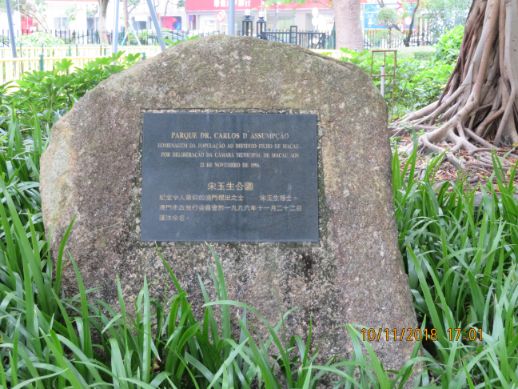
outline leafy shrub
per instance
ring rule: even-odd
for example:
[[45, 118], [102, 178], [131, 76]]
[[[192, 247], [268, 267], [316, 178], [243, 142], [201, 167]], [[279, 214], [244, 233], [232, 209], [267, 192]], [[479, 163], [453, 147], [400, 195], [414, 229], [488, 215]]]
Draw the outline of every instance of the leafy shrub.
[[74, 69], [72, 62], [68, 59], [64, 59], [54, 65], [53, 71], [37, 71], [24, 74], [22, 78], [16, 82], [16, 87], [9, 91], [9, 86], [5, 87], [6, 91], [0, 95], [0, 118], [6, 119], [10, 116], [13, 122], [17, 122], [24, 127], [33, 127], [34, 119], [38, 117], [38, 124], [43, 127], [50, 126], [62, 114], [70, 109], [77, 99], [100, 82], [112, 74], [120, 71], [140, 60], [141, 54], [124, 55], [122, 51], [110, 57], [102, 57], [87, 63], [83, 68]]
[[450, 64], [455, 64], [459, 55], [464, 35], [464, 26], [460, 25], [443, 34], [436, 45], [435, 61], [440, 62], [444, 62]]
[[38, 47], [43, 46], [47, 47], [48, 46], [56, 46], [63, 45], [65, 42], [59, 38], [51, 34], [43, 32], [33, 32], [35, 33], [20, 36], [17, 41], [17, 44], [25, 46], [36, 46]]
[[[9, 84], [0, 86], [0, 180], [4, 181], [23, 225], [32, 224], [36, 232], [43, 237], [39, 190], [39, 167], [40, 159], [48, 140], [51, 126], [62, 115], [88, 90], [110, 75], [120, 71], [139, 60], [139, 55], [124, 56], [120, 53], [111, 57], [94, 60], [81, 69], [73, 69], [70, 60], [64, 60], [57, 64], [52, 71], [26, 73], [15, 85]], [[0, 203], [5, 202], [5, 195], [0, 188]], [[0, 222], [0, 243], [5, 230]]]
[[156, 39], [152, 39], [152, 34], [151, 34], [146, 30], [141, 30], [143, 31], [133, 32], [129, 32], [127, 37], [125, 38], [127, 39], [126, 44], [131, 45], [136, 45], [140, 43], [145, 45], [148, 44], [154, 44]]
[[414, 111], [427, 105], [438, 99], [442, 92], [453, 70], [454, 65], [439, 61], [435, 61], [411, 59], [404, 59], [399, 61], [397, 72], [397, 82], [392, 96], [388, 94], [389, 104], [392, 108], [391, 112], [394, 117], [399, 117], [404, 115], [410, 111]]
[[[392, 118], [400, 117], [411, 111], [418, 109], [429, 104], [438, 98], [442, 92], [453, 70], [454, 65], [427, 57], [418, 58], [406, 57], [399, 57], [397, 62], [395, 83], [392, 81], [393, 63], [388, 59], [385, 70], [386, 77], [385, 82], [385, 96]], [[368, 74], [372, 74], [375, 85], [379, 88], [381, 80], [380, 75], [380, 69], [383, 64], [383, 55], [372, 56], [370, 51], [366, 50], [357, 52], [352, 50], [342, 49], [343, 61], [354, 63]]]
[[[158, 38], [155, 31], [149, 30], [143, 30], [136, 33], [132, 32], [128, 34], [126, 44], [131, 45], [135, 45], [139, 43], [147, 44], [151, 44], [158, 45]], [[176, 45], [182, 41], [194, 39], [196, 37], [189, 37], [187, 33], [182, 32], [174, 30], [166, 29], [162, 29], [161, 32], [162, 37], [165, 43], [168, 47]]]
[[[390, 75], [394, 72], [390, 56], [385, 71], [386, 75], [385, 88], [385, 96], [392, 118], [398, 118], [410, 112], [423, 107], [435, 101], [441, 94], [454, 68], [459, 54], [464, 32], [464, 26], [458, 26], [442, 36], [436, 47], [436, 51], [431, 56], [428, 52], [422, 53], [416, 52], [413, 57], [399, 55], [396, 71], [396, 79], [393, 83]], [[354, 63], [367, 73], [372, 74], [375, 85], [379, 88], [380, 84], [380, 69], [383, 64], [383, 55], [372, 57], [371, 52], [367, 50], [359, 51], [342, 49], [343, 61]], [[388, 38], [380, 35], [379, 40]], [[377, 39], [374, 35], [372, 39]]]
[[377, 17], [379, 23], [386, 26], [391, 26], [397, 24], [398, 20], [398, 15], [395, 9], [388, 7], [384, 7], [379, 10]]
[[345, 62], [353, 63], [359, 67], [364, 71], [370, 74], [371, 66], [371, 51], [367, 50], [358, 51], [345, 48], [340, 49], [342, 55], [341, 60]]

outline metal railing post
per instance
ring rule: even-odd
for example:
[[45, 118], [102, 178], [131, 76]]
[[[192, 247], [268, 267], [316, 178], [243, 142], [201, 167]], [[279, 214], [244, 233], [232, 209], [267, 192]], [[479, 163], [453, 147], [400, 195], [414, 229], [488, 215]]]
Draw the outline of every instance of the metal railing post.
[[232, 36], [235, 35], [235, 0], [229, 0], [228, 11], [228, 18], [227, 33]]
[[114, 22], [115, 27], [113, 36], [112, 49], [113, 54], [116, 54], [118, 51], [119, 28], [119, 8], [120, 2], [119, 0], [115, 0], [115, 24]]
[[158, 41], [162, 51], [166, 50], [165, 49], [165, 43], [162, 36], [160, 26], [156, 12], [155, 8], [152, 2], [152, 0], [147, 0], [148, 7], [150, 12], [153, 24], [155, 28]]
[[298, 28], [296, 25], [292, 25], [289, 29], [289, 43], [292, 44], [296, 44], [297, 42], [297, 32]]
[[17, 58], [16, 46], [16, 42], [14, 28], [12, 15], [12, 11], [11, 7], [10, 0], [5, 0], [7, 16], [8, 18], [10, 41], [11, 50], [13, 58]]

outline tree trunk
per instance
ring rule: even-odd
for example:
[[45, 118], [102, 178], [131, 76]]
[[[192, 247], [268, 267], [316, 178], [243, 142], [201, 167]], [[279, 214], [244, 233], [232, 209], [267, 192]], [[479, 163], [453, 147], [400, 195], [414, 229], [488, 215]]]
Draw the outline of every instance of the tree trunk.
[[123, 0], [123, 4], [124, 20], [124, 24], [125, 34], [128, 34], [129, 30], [129, 13], [128, 0]]
[[106, 21], [107, 9], [109, 0], [98, 0], [99, 6], [99, 31], [101, 43], [106, 45], [109, 44], [108, 36], [106, 26]]
[[333, 0], [335, 15], [336, 39], [336, 48], [363, 49], [363, 35], [361, 25], [361, 11], [360, 0]]
[[420, 4], [420, 0], [417, 0], [417, 1], [412, 13], [411, 22], [405, 38], [404, 41], [405, 48], [410, 46], [410, 41], [413, 33], [415, 21], [415, 18]]
[[402, 123], [420, 127], [429, 131], [420, 137], [420, 145], [438, 152], [448, 151], [448, 156], [451, 161], [455, 161], [452, 153], [462, 148], [473, 154], [486, 149], [492, 149], [496, 146], [518, 144], [518, 0], [474, 0], [466, 24], [465, 35], [456, 67], [440, 99], [428, 106], [407, 116]]

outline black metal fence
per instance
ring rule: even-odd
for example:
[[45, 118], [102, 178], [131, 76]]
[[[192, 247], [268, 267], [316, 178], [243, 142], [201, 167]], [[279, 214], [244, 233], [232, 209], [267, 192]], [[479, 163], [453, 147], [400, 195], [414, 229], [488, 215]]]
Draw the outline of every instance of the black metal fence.
[[258, 21], [256, 25], [256, 31], [254, 31], [253, 25], [251, 19], [245, 17], [241, 31], [238, 31], [238, 35], [251, 36], [265, 40], [279, 42], [293, 45], [297, 45], [309, 49], [335, 49], [335, 43], [334, 34], [330, 34], [317, 31], [299, 31], [296, 25], [290, 26], [290, 28], [286, 30], [279, 30], [275, 31], [266, 29], [266, 23], [262, 20]]
[[[427, 46], [436, 44], [441, 35], [456, 25], [462, 24], [466, 16], [466, 12], [447, 16], [440, 14], [430, 13], [418, 17], [414, 25], [414, 31], [408, 42], [405, 42], [406, 33], [393, 28], [370, 30], [364, 31], [364, 49], [395, 49], [405, 46]], [[316, 31], [299, 31], [297, 26], [292, 26], [287, 30], [266, 30], [266, 22], [261, 18], [254, 24], [250, 18], [244, 19], [242, 26], [243, 35], [250, 35], [262, 39], [296, 45], [310, 49], [335, 49], [335, 34]], [[41, 35], [41, 42], [31, 38], [32, 34], [17, 35], [17, 43], [27, 46], [50, 45], [64, 44], [69, 45], [101, 44], [101, 37], [99, 31], [95, 30], [76, 31], [72, 30], [51, 30]], [[122, 31], [119, 35], [119, 45], [158, 45], [158, 39], [154, 30], [139, 30], [126, 33]], [[188, 39], [192, 34], [188, 32], [167, 30], [162, 32], [166, 41], [174, 42]], [[9, 35], [7, 30], [0, 30], [0, 47], [9, 46]], [[107, 32], [108, 43], [112, 43], [113, 32]], [[54, 42], [45, 42], [50, 37]], [[206, 33], [197, 35], [212, 35]]]
[[330, 34], [313, 31], [301, 32], [288, 30], [286, 31], [267, 31], [262, 33], [258, 38], [262, 39], [296, 45], [310, 49], [334, 49], [333, 39]]
[[60, 40], [65, 44], [78, 44], [82, 45], [87, 44], [96, 44], [100, 43], [100, 35], [98, 31], [92, 30], [81, 31], [63, 30], [55, 30], [49, 32], [52, 36]]
[[[39, 32], [31, 34], [17, 34], [15, 38], [18, 45], [54, 45], [58, 44], [73, 45], [101, 44], [101, 38], [100, 32], [96, 30], [85, 30], [81, 31], [75, 30], [51, 30], [44, 32]], [[158, 39], [154, 30], [140, 30], [126, 34], [124, 31], [119, 33], [119, 44], [126, 45], [158, 45]], [[163, 39], [174, 41], [183, 41], [191, 36], [188, 32], [180, 31], [162, 31]], [[9, 32], [6, 30], [0, 30], [0, 47], [5, 47], [10, 46]], [[108, 43], [112, 43], [114, 35], [112, 31], [107, 31], [107, 37]]]
[[[29, 46], [66, 45], [78, 45], [101, 44], [101, 37], [99, 31], [95, 30], [75, 31], [77, 30], [52, 30], [42, 34], [24, 34], [16, 36], [17, 45]], [[332, 34], [315, 31], [298, 31], [297, 26], [292, 26], [289, 30], [267, 31], [262, 32], [257, 38], [301, 46], [310, 49], [334, 49], [334, 37]], [[158, 39], [154, 30], [140, 30], [135, 32], [131, 32], [127, 34], [123, 31], [119, 34], [119, 45], [159, 45]], [[163, 38], [167, 41], [177, 42], [185, 40], [193, 35], [183, 31], [162, 31]], [[9, 34], [7, 30], [0, 30], [0, 47], [9, 47]], [[112, 44], [114, 34], [110, 30], [107, 34], [108, 43]], [[219, 34], [217, 31], [213, 33], [200, 33], [195, 35], [200, 36]]]
[[444, 14], [439, 11], [435, 12], [428, 12], [417, 17], [414, 26], [410, 39], [406, 43], [407, 32], [402, 32], [393, 28], [365, 30], [364, 35], [364, 47], [367, 49], [396, 49], [405, 46], [415, 47], [416, 46], [426, 46], [435, 45], [439, 40], [442, 35], [455, 26], [464, 24], [467, 16], [467, 11], [452, 12], [449, 14]]
[[419, 32], [417, 31], [412, 34], [407, 44], [405, 44], [406, 34], [393, 29], [380, 29], [376, 30], [368, 30], [364, 32], [364, 48], [369, 49], [394, 49], [406, 46], [416, 47], [417, 46], [428, 46], [436, 44], [439, 38], [435, 35], [428, 31], [426, 32]]

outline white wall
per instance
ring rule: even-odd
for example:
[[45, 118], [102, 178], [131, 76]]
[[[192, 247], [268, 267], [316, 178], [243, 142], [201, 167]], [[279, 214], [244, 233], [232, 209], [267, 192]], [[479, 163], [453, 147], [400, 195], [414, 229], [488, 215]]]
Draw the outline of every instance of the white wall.
[[87, 2], [63, 1], [57, 1], [47, 0], [46, 5], [46, 19], [48, 28], [52, 30], [57, 29], [60, 27], [57, 23], [56, 18], [68, 18], [68, 25], [67, 29], [74, 30], [87, 30], [87, 11], [89, 6], [91, 7], [98, 3], [97, 1]]
[[[96, 8], [98, 3], [94, 0], [86, 2], [66, 1], [59, 1], [47, 0], [46, 5], [46, 17], [48, 28], [53, 30], [57, 28], [55, 19], [69, 16], [73, 9], [74, 19], [69, 21], [68, 28], [72, 30], [86, 30], [88, 26], [87, 24], [88, 10]], [[182, 19], [182, 28], [187, 29], [187, 17], [183, 8], [178, 9], [176, 6], [176, 1], [169, 1], [167, 9], [167, 15], [163, 14], [167, 0], [161, 0], [157, 9], [158, 16], [180, 16]], [[141, 0], [139, 4], [130, 15], [130, 20], [133, 18], [139, 21], [150, 22], [150, 14], [146, 0]], [[116, 1], [111, 0], [108, 5], [106, 22], [108, 31], [114, 29], [115, 22], [114, 18]], [[123, 27], [123, 20], [124, 14], [122, 1], [119, 2], [119, 27]], [[4, 26], [3, 21], [0, 25]], [[7, 29], [7, 21], [5, 25]]]
[[[8, 33], [9, 27], [7, 13], [4, 11], [0, 11], [0, 31], [1, 31], [6, 34]], [[21, 16], [18, 12], [13, 9], [12, 12], [14, 30], [15, 30], [16, 34], [19, 34], [21, 30]]]

